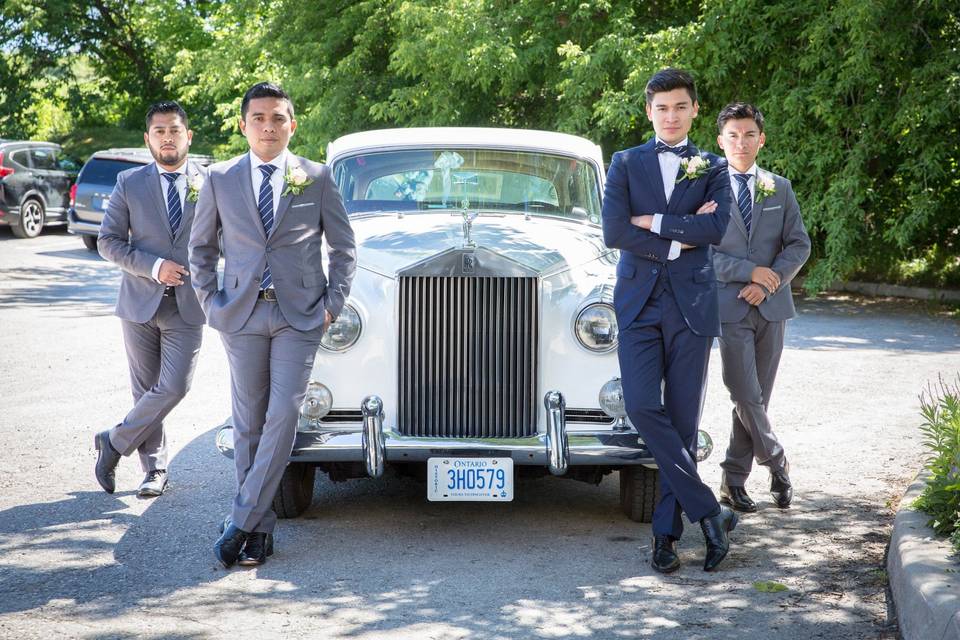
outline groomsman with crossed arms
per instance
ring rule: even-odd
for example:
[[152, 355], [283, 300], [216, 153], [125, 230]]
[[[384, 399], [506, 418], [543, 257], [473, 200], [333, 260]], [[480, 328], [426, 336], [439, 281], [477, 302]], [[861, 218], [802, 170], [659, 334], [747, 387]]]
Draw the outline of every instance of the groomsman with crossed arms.
[[101, 255], [123, 269], [115, 313], [121, 320], [135, 405], [118, 425], [95, 436], [95, 444], [98, 454], [95, 470], [96, 479], [107, 493], [115, 492], [115, 470], [121, 458], [137, 451], [146, 475], [137, 492], [142, 497], [160, 496], [167, 487], [167, 451], [163, 420], [188, 391], [200, 347], [204, 316], [192, 287], [184, 286], [187, 276], [187, 250], [196, 199], [206, 170], [186, 158], [192, 137], [186, 112], [174, 101], [152, 104], [147, 113], [144, 140], [156, 162], [120, 173], [99, 231], [98, 248]]
[[[211, 326], [220, 331], [230, 366], [237, 488], [231, 511], [213, 548], [223, 566], [259, 566], [273, 551], [273, 533], [277, 518], [271, 507], [294, 443], [298, 414], [322, 334], [343, 309], [355, 270], [356, 256], [353, 232], [329, 167], [291, 154], [286, 147], [296, 128], [292, 100], [278, 85], [260, 82], [249, 89], [242, 100], [240, 126], [249, 144], [250, 152], [210, 167], [210, 175], [198, 202], [196, 220], [189, 245], [192, 282]], [[329, 250], [328, 272], [324, 273], [320, 248], [325, 241]], [[217, 263], [222, 254], [224, 261], [223, 286], [218, 286]]]
[[774, 432], [767, 412], [783, 346], [786, 320], [795, 316], [790, 284], [809, 256], [811, 246], [790, 181], [757, 166], [756, 158], [765, 141], [763, 114], [752, 104], [738, 102], [727, 105], [718, 116], [718, 143], [726, 157], [733, 200], [731, 220], [720, 244], [715, 246], [714, 263], [718, 281], [721, 324], [720, 349], [723, 379], [734, 403], [731, 435], [722, 469], [721, 501], [739, 511], [754, 512], [758, 507], [744, 488], [754, 460], [770, 470], [770, 491], [776, 505], [783, 509], [790, 507], [793, 494], [785, 452]]

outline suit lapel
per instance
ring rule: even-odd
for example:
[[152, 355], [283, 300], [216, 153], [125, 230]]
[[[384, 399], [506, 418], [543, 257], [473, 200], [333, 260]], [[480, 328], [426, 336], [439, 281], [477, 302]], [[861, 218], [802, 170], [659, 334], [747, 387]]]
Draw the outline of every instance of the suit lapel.
[[181, 223], [177, 231], [174, 235], [175, 240], [179, 238], [185, 228], [189, 227], [194, 214], [195, 207], [195, 203], [191, 201], [189, 197], [190, 191], [190, 185], [195, 176], [199, 175], [199, 171], [193, 162], [188, 161], [185, 170], [185, 174], [187, 183], [183, 201], [183, 211]]
[[167, 210], [166, 199], [161, 189], [160, 184], [161, 177], [157, 165], [154, 163], [148, 171], [143, 175], [146, 182], [145, 187], [149, 197], [155, 204], [163, 227], [172, 240], [173, 234], [170, 224]]
[[[288, 208], [293, 197], [291, 193], [286, 196], [281, 195], [277, 209], [275, 213], [273, 230], [271, 236], [274, 234]], [[284, 175], [287, 175], [295, 166], [300, 166], [299, 157], [287, 152], [286, 162], [286, 166]], [[280, 194], [283, 194], [287, 187], [287, 181], [283, 180]]]
[[[683, 179], [676, 183], [670, 197], [666, 211], [672, 213], [676, 206], [682, 199], [686, 191], [689, 187], [690, 183], [690, 179]], [[688, 158], [699, 154], [699, 150], [691, 143], [687, 143], [689, 144]], [[683, 172], [682, 164], [677, 173], [675, 180], [679, 179]]]
[[230, 171], [233, 173], [232, 179], [238, 181], [241, 203], [241, 209], [246, 210], [249, 216], [253, 219], [255, 227], [265, 242], [266, 236], [253, 193], [251, 167], [249, 154], [244, 154]]
[[649, 186], [657, 202], [657, 211], [667, 211], [667, 204], [664, 192], [663, 181], [658, 156], [655, 150], [655, 139], [651, 139], [650, 141], [640, 148], [640, 163], [648, 180]]

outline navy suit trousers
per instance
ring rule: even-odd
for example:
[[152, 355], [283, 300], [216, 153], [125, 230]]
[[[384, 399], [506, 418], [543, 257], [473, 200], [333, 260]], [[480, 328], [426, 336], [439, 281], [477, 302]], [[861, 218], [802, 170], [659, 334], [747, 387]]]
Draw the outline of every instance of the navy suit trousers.
[[697, 472], [696, 451], [698, 425], [703, 404], [706, 377], [712, 338], [697, 335], [690, 330], [667, 282], [668, 275], [664, 274], [638, 316], [629, 326], [620, 328], [618, 353], [627, 414], [658, 463], [661, 481], [661, 498], [654, 512], [653, 533], [680, 538], [683, 530], [681, 511], [693, 523], [716, 512], [719, 505], [712, 492], [701, 480]]

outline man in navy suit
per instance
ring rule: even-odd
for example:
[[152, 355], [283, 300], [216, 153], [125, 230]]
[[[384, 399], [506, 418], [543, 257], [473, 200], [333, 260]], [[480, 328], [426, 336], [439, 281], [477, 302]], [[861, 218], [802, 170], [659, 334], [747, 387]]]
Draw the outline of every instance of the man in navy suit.
[[712, 338], [720, 335], [717, 285], [709, 246], [722, 240], [730, 214], [730, 187], [728, 174], [719, 157], [701, 152], [686, 138], [699, 109], [694, 79], [684, 71], [665, 68], [654, 75], [646, 85], [646, 113], [657, 135], [643, 145], [615, 153], [608, 170], [602, 213], [605, 244], [620, 251], [614, 302], [619, 328], [619, 359], [627, 414], [658, 463], [662, 495], [653, 515], [654, 549], [652, 567], [667, 574], [680, 567], [675, 545], [683, 530], [681, 513], [701, 525], [706, 543], [705, 571], [716, 569], [729, 550], [729, 534], [738, 520], [733, 510], [719, 504], [710, 488], [702, 482], [697, 472], [696, 443]]

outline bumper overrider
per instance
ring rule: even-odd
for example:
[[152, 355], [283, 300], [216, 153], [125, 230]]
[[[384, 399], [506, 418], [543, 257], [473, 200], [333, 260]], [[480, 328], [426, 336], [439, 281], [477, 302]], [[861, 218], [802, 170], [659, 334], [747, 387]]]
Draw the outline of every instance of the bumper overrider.
[[[362, 430], [298, 431], [289, 462], [321, 463], [328, 462], [364, 462], [369, 477], [381, 477], [386, 463], [424, 462], [433, 457], [442, 456], [511, 457], [515, 465], [546, 466], [553, 475], [563, 476], [570, 466], [602, 466], [619, 467], [635, 465], [656, 466], [651, 453], [634, 428], [624, 420], [612, 429], [594, 432], [568, 432], [564, 416], [564, 397], [559, 391], [548, 391], [544, 397], [547, 424], [546, 432], [523, 438], [434, 438], [402, 435], [384, 425], [384, 409], [382, 400], [376, 395], [367, 396], [361, 404]], [[233, 458], [233, 427], [229, 420], [218, 428], [215, 445], [225, 457]], [[712, 453], [713, 441], [705, 431], [698, 433], [697, 459], [702, 461]]]

